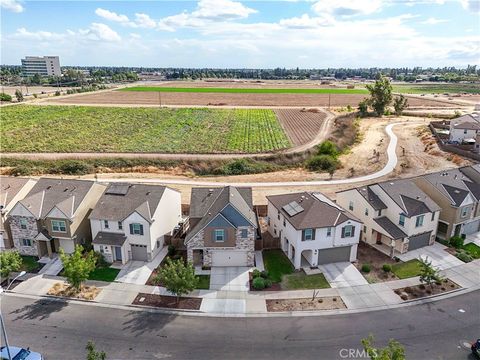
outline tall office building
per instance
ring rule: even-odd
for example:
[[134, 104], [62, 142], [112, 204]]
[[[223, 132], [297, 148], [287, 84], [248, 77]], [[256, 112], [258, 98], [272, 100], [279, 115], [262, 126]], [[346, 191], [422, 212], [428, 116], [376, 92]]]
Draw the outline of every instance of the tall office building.
[[22, 64], [23, 76], [32, 76], [36, 74], [43, 76], [60, 76], [61, 72], [59, 60], [59, 56], [46, 56], [42, 57], [32, 56], [26, 56], [25, 59], [21, 59]]

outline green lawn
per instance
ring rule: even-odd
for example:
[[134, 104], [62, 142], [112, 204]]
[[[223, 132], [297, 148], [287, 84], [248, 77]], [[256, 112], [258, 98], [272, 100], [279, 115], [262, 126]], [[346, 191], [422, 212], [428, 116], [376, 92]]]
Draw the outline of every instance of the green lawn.
[[392, 271], [398, 278], [403, 279], [413, 277], [420, 275], [421, 267], [421, 263], [418, 259], [413, 259], [406, 262], [394, 264], [392, 267]]
[[469, 243], [465, 245], [464, 244], [463, 249], [466, 251], [475, 259], [480, 259], [480, 247], [477, 245], [473, 243]]
[[196, 276], [199, 280], [196, 289], [203, 289], [207, 290], [209, 289], [210, 281], [210, 275], [196, 275]]
[[158, 108], [135, 108], [72, 106], [45, 106], [22, 105], [4, 107], [0, 113], [0, 151], [5, 152], [155, 152], [178, 153], [252, 153], [265, 152], [287, 148], [291, 145], [273, 110], [262, 109]]
[[365, 94], [369, 92], [365, 89], [327, 88], [221, 88], [207, 87], [203, 88], [197, 87], [190, 88], [186, 87], [166, 87], [144, 86], [137, 86], [133, 87], [123, 88], [118, 91], [130, 91], [153, 92], [167, 92], [190, 93], [243, 93], [266, 94], [284, 94], [288, 93], [299, 94]]
[[294, 268], [292, 264], [282, 251], [278, 249], [273, 250], [263, 250], [263, 258], [265, 269], [269, 272], [269, 277], [273, 282], [278, 283], [282, 281], [283, 275], [290, 274], [294, 273]]
[[89, 280], [93, 280], [109, 282], [113, 282], [120, 271], [120, 269], [110, 268], [111, 267], [107, 267], [103, 268], [96, 268], [91, 274], [90, 272]]
[[323, 274], [307, 275], [302, 272], [292, 274], [283, 276], [282, 289], [287, 290], [310, 289], [315, 289], [330, 288], [330, 284], [328, 282], [325, 278]]
[[38, 258], [33, 256], [29, 256], [21, 255], [22, 261], [22, 265], [20, 271], [33, 272], [41, 267], [41, 265], [37, 262]]

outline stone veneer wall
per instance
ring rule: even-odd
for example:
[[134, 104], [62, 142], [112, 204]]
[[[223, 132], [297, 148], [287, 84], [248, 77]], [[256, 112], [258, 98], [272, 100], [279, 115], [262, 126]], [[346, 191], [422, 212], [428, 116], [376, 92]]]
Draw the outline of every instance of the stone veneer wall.
[[[31, 217], [11, 216], [10, 219], [10, 225], [14, 247], [18, 250], [20, 254], [25, 255], [38, 256], [37, 241], [33, 239], [38, 235], [38, 229], [37, 222], [35, 218]], [[27, 219], [27, 228], [22, 230], [20, 223], [20, 219]], [[24, 239], [30, 239], [33, 246], [23, 246], [22, 241]]]

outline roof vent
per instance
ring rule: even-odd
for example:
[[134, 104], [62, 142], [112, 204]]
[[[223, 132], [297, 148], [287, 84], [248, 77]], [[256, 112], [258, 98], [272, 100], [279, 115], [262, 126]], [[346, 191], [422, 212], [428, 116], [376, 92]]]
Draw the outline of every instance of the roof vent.
[[50, 185], [48, 186], [47, 187], [46, 189], [48, 190], [51, 189], [52, 186]]
[[456, 173], [454, 176], [454, 179], [458, 179], [456, 178], [458, 177]]
[[151, 192], [149, 191], [147, 192], [146, 193], [147, 196], [151, 194]]
[[455, 195], [456, 194], [459, 194], [461, 192], [458, 190], [454, 190]]

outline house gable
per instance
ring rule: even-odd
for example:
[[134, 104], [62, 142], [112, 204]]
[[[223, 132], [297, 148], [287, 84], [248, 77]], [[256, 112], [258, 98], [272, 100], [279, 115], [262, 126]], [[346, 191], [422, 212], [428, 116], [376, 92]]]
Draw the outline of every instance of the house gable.
[[35, 215], [22, 204], [19, 201], [12, 209], [9, 214], [9, 216], [13, 216], [30, 217], [35, 217]]
[[237, 227], [228, 220], [227, 220], [221, 213], [216, 216], [208, 223], [207, 223], [205, 227], [212, 227], [227, 228], [231, 227], [235, 228]]
[[235, 207], [230, 204], [228, 204], [221, 212], [222, 215], [232, 224], [236, 227], [243, 226], [254, 226], [251, 222], [242, 215]]
[[66, 219], [68, 220], [70, 218], [66, 215], [59, 209], [56, 206], [52, 208], [52, 210], [44, 217], [47, 218]]

